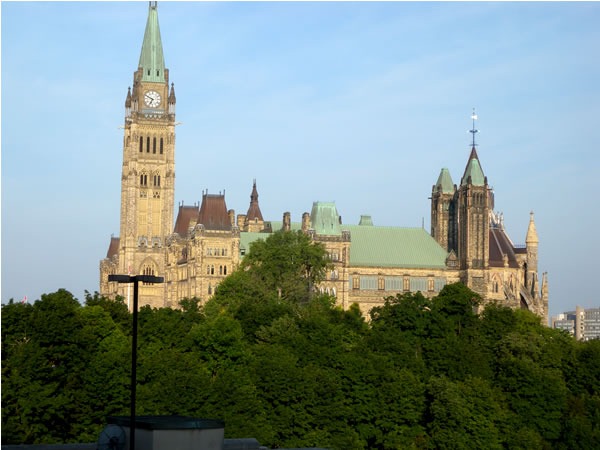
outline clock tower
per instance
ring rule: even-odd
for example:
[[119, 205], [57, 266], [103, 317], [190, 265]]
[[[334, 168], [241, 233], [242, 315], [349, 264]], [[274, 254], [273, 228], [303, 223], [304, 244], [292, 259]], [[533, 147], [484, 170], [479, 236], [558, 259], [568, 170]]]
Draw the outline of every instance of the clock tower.
[[[173, 83], [169, 87], [169, 72], [165, 67], [156, 2], [150, 2], [148, 15], [138, 67], [133, 76], [133, 86], [129, 88], [126, 96], [121, 187], [120, 237], [118, 253], [118, 273], [124, 274], [165, 276], [164, 246], [166, 237], [173, 232], [175, 166], [175, 96]], [[164, 306], [164, 285], [140, 286], [140, 305], [149, 304], [154, 307]], [[127, 298], [127, 285], [120, 285], [115, 292]]]

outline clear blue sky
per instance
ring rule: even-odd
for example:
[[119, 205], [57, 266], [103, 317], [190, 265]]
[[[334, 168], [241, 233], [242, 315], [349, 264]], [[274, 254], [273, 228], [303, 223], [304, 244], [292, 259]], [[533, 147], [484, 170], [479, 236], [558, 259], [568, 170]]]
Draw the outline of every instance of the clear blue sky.
[[[600, 3], [223, 3], [161, 2], [158, 10], [166, 63], [177, 93], [177, 172], [175, 201], [190, 204], [200, 200], [204, 188], [213, 194], [225, 190], [228, 207], [245, 214], [254, 177], [257, 181], [262, 212], [267, 220], [281, 220], [283, 212], [290, 211], [295, 222], [316, 200], [335, 201], [345, 223], [357, 223], [361, 214], [371, 214], [376, 225], [425, 226], [429, 231], [431, 189], [442, 167], [448, 167], [455, 182], [459, 182], [469, 154], [471, 111], [474, 106], [479, 117], [478, 151], [483, 170], [496, 194], [496, 209], [504, 213], [506, 227], [515, 244], [524, 243], [531, 209], [534, 213], [540, 241], [540, 272], [549, 271], [550, 315], [580, 306], [599, 307], [597, 257], [600, 253], [598, 174], [600, 167]], [[82, 300], [84, 290], [98, 290], [99, 260], [105, 256], [111, 234], [119, 235], [120, 178], [125, 95], [137, 66], [148, 9], [147, 3], [2, 2], [2, 294], [2, 302], [27, 295], [30, 301], [64, 286]]]

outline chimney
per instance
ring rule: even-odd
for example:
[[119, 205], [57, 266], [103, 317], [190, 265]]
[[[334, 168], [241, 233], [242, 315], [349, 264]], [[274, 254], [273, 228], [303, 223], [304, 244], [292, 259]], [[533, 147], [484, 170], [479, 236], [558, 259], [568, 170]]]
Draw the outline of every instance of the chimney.
[[291, 229], [291, 216], [290, 212], [284, 212], [283, 217], [283, 231], [290, 231]]
[[302, 232], [307, 233], [310, 227], [310, 215], [308, 212], [304, 212], [302, 216]]

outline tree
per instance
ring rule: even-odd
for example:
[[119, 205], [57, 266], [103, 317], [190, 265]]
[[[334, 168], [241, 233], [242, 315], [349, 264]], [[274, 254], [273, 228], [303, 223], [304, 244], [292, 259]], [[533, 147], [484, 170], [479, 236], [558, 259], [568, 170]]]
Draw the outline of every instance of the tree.
[[478, 378], [469, 378], [462, 382], [455, 382], [443, 377], [433, 377], [429, 380], [428, 393], [429, 402], [428, 409], [428, 428], [431, 440], [430, 444], [432, 448], [443, 448], [466, 449], [470, 448], [491, 449], [498, 449], [503, 448], [497, 422], [502, 422], [502, 411], [495, 399], [495, 394], [487, 382]]
[[312, 241], [310, 237], [301, 231], [278, 231], [268, 236], [265, 240], [260, 239], [252, 243], [249, 251], [241, 263], [240, 270], [248, 271], [269, 290], [277, 293], [278, 297], [297, 302], [307, 302], [311, 296], [314, 286], [323, 280], [330, 265], [323, 245]]

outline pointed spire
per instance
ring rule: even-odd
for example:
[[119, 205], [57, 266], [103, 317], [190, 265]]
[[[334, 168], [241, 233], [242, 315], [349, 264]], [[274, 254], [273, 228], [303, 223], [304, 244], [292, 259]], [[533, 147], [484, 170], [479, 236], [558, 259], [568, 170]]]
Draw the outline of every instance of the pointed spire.
[[126, 108], [130, 108], [131, 106], [132, 100], [131, 91], [131, 87], [128, 87], [128, 91], [126, 99], [125, 106]]
[[262, 213], [261, 213], [258, 201], [258, 194], [256, 186], [256, 181], [254, 178], [253, 183], [253, 187], [251, 195], [251, 200], [249, 208], [247, 214], [247, 220], [253, 220], [257, 219], [263, 221]]
[[149, 2], [149, 11], [138, 68], [142, 70], [142, 81], [161, 82], [165, 82], [165, 66], [157, 12], [157, 2]]
[[175, 106], [176, 100], [174, 88], [174, 84], [172, 83], [171, 82], [171, 87], [168, 99], [168, 113], [171, 114], [175, 114]]
[[169, 104], [174, 104], [176, 103], [176, 99], [174, 87], [174, 83], [171, 83], [171, 87], [168, 100]]
[[532, 244], [537, 244], [540, 242], [539, 241], [535, 224], [534, 219], [534, 214], [532, 210], [530, 213], [530, 220], [526, 237], [526, 243], [527, 245]]
[[474, 147], [473, 147], [467, 164], [465, 170], [464, 174], [461, 180], [461, 185], [465, 185], [469, 183], [469, 178], [471, 184], [475, 186], [484, 186], [486, 182], [478, 157], [477, 153]]

